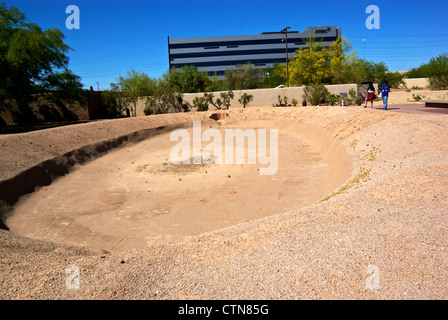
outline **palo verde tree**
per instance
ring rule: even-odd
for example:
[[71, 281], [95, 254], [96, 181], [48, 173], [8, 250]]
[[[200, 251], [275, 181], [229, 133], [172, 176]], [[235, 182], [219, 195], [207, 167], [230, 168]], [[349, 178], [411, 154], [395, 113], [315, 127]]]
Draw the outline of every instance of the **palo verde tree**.
[[355, 53], [347, 54], [350, 48], [349, 43], [343, 38], [338, 38], [334, 43], [327, 47], [323, 47], [317, 42], [315, 38], [309, 38], [306, 47], [301, 48], [296, 51], [294, 57], [290, 59], [289, 66], [290, 83], [293, 85], [309, 85], [331, 83], [338, 83], [343, 82], [344, 75], [355, 57]]
[[24, 115], [31, 115], [28, 105], [32, 95], [47, 89], [52, 90], [69, 90], [73, 88], [79, 89], [80, 84], [79, 77], [72, 74], [67, 68], [69, 59], [66, 55], [71, 48], [63, 42], [64, 34], [58, 29], [50, 29], [44, 30], [35, 23], [30, 23], [23, 14], [16, 7], [7, 8], [5, 4], [0, 3], [0, 100], [15, 99]]
[[132, 69], [124, 76], [119, 76], [116, 84], [110, 86], [119, 86], [117, 91], [121, 92], [123, 101], [132, 111], [133, 116], [136, 116], [137, 108], [137, 102], [140, 97], [149, 96], [153, 94], [156, 88], [157, 84], [157, 80], [149, 77], [147, 74]]

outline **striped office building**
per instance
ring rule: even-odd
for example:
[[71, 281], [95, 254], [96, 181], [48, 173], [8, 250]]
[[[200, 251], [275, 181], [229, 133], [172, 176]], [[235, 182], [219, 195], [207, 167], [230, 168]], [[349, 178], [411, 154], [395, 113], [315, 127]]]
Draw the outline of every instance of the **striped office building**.
[[298, 31], [278, 32], [266, 32], [256, 35], [189, 38], [168, 39], [169, 63], [169, 68], [175, 67], [180, 68], [187, 65], [193, 65], [202, 71], [206, 71], [210, 76], [215, 74], [222, 78], [227, 69], [235, 69], [237, 65], [242, 64], [250, 63], [255, 66], [263, 68], [271, 67], [277, 62], [286, 63], [286, 45], [288, 49], [288, 58], [293, 57], [296, 50], [307, 46], [307, 41], [311, 37], [321, 45], [326, 46], [330, 45], [341, 36], [341, 29], [334, 26], [326, 26], [324, 27], [308, 27], [304, 32], [300, 33]]

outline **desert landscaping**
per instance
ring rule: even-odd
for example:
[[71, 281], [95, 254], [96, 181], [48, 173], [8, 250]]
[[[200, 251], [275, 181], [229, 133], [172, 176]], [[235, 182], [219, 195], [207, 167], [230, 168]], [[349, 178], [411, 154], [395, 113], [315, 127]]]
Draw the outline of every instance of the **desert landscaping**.
[[[0, 299], [448, 299], [448, 246], [448, 115], [433, 113], [414, 114], [358, 107], [310, 106], [288, 108], [257, 107], [225, 109], [218, 121], [211, 118], [214, 111], [156, 115], [91, 122], [19, 134], [0, 135], [0, 173], [4, 230], [0, 230]], [[176, 142], [170, 141], [170, 133], [177, 128], [191, 130], [193, 121], [200, 121], [203, 129], [250, 128], [278, 129], [278, 172], [273, 175], [259, 175], [259, 164], [174, 164], [169, 161], [169, 151]], [[79, 267], [79, 288], [68, 289], [66, 268], [71, 266]]]

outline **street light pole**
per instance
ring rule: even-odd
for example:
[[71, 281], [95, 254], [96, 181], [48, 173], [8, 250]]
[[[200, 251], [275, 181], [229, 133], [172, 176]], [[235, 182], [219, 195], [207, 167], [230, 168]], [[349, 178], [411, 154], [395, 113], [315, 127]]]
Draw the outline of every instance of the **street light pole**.
[[287, 35], [288, 31], [286, 30], [290, 29], [290, 27], [286, 27], [281, 31], [282, 33], [285, 32], [285, 36], [286, 50], [286, 64], [287, 80], [287, 87], [289, 87], [289, 78], [288, 61], [288, 52]]
[[362, 39], [362, 40], [364, 44], [364, 61], [365, 59], [365, 45], [366, 39]]

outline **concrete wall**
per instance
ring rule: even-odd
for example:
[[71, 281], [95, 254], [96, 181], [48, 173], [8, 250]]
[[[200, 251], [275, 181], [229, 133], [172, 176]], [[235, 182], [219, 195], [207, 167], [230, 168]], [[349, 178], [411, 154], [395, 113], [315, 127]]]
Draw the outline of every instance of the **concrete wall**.
[[404, 79], [405, 84], [408, 89], [412, 89], [412, 87], [428, 88], [429, 86], [429, 79], [425, 78], [415, 78], [411, 79]]
[[[234, 98], [231, 102], [231, 108], [235, 108], [242, 107], [238, 101], [243, 94], [246, 93], [254, 96], [253, 100], [248, 105], [248, 107], [252, 107], [271, 106], [278, 103], [278, 95], [282, 96], [287, 95], [289, 104], [293, 98], [297, 99], [299, 101], [298, 105], [302, 105], [304, 91], [304, 87], [291, 87], [287, 88], [267, 89], [241, 90], [233, 90]], [[355, 91], [358, 85], [354, 84], [347, 84], [345, 85], [330, 85], [326, 86], [330, 93], [337, 94], [343, 92], [347, 93], [352, 87]], [[184, 94], [184, 100], [192, 105], [192, 102], [195, 97], [203, 96], [203, 93], [197, 93], [193, 94]], [[219, 97], [220, 92], [214, 92], [215, 99]]]
[[[291, 87], [287, 88], [267, 89], [239, 90], [233, 90], [234, 98], [232, 99], [230, 108], [242, 108], [242, 105], [238, 101], [243, 94], [246, 93], [254, 96], [253, 100], [248, 105], [248, 107], [256, 107], [271, 106], [278, 103], [278, 94], [283, 98], [285, 94], [288, 98], [288, 104], [294, 98], [298, 100], [297, 106], [301, 106], [304, 92], [304, 87]], [[329, 85], [325, 86], [331, 94], [348, 93], [352, 88], [357, 91], [357, 84], [344, 84], [342, 85]], [[184, 94], [184, 101], [188, 103], [192, 106], [194, 97], [202, 97], [204, 93], [193, 93], [189, 94]], [[145, 98], [141, 98], [137, 104], [137, 116], [144, 116]], [[220, 92], [213, 92], [215, 99], [220, 97]], [[213, 106], [209, 106], [212, 110]]]

